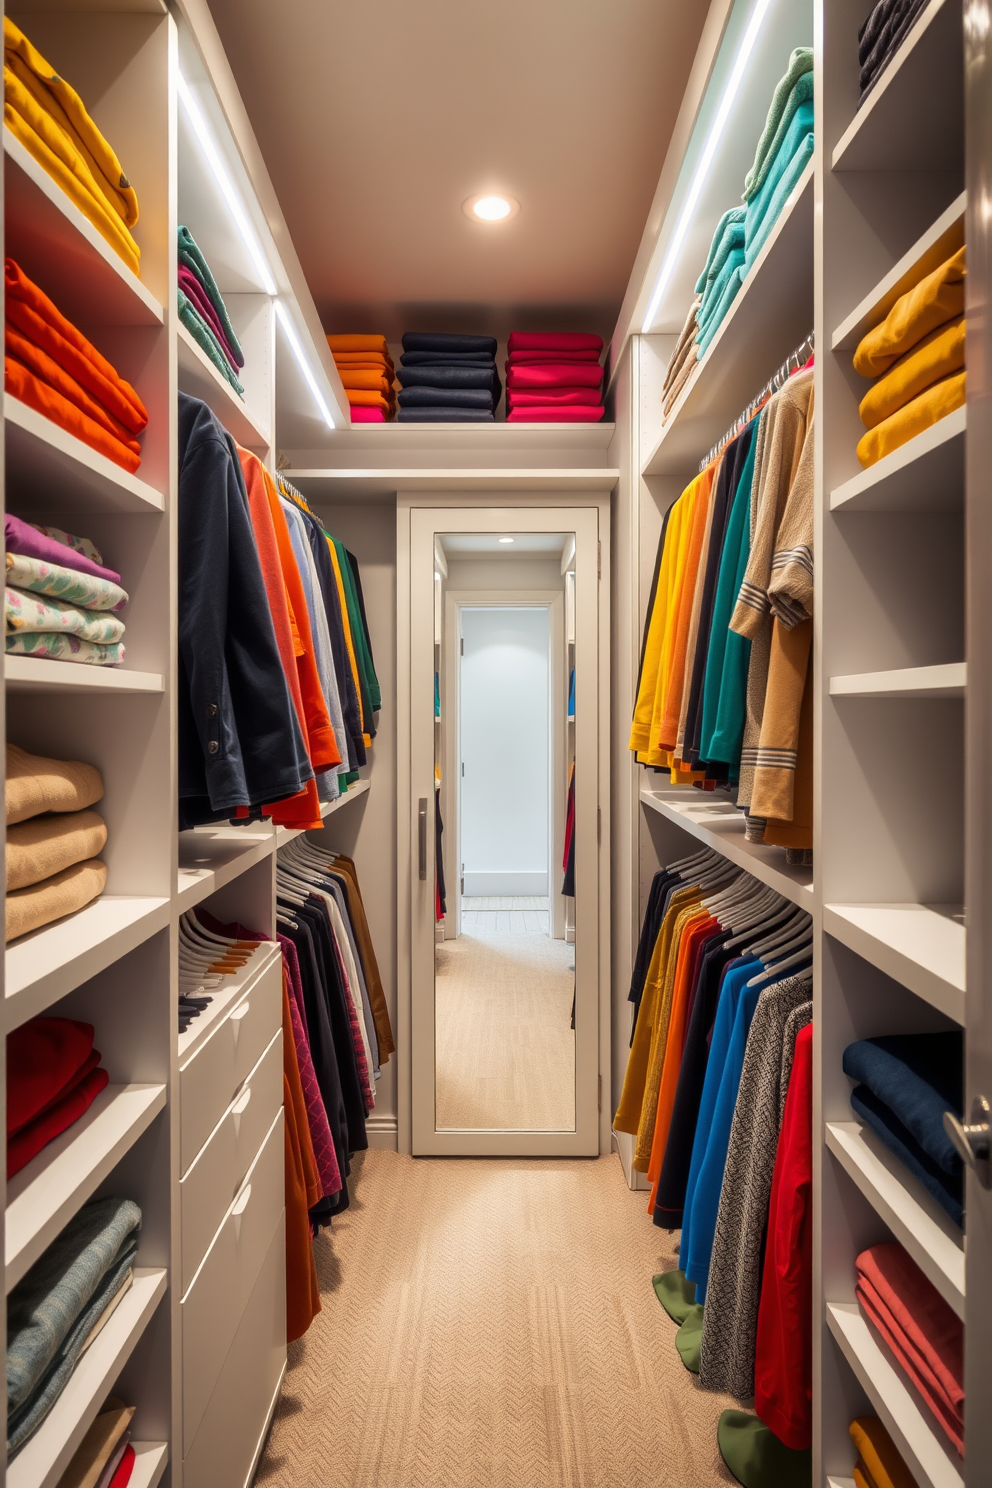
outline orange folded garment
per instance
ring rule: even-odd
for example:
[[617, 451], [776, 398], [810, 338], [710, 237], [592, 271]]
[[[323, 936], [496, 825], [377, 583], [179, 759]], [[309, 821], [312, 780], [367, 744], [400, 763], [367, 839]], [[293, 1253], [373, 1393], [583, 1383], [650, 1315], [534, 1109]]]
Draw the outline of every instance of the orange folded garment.
[[329, 347], [333, 353], [340, 352], [377, 352], [385, 356], [389, 355], [386, 338], [380, 335], [364, 334], [327, 334], [326, 338]]
[[871, 387], [860, 404], [859, 411], [862, 421], [867, 428], [872, 428], [890, 416], [934, 383], [960, 370], [965, 364], [965, 323], [962, 317], [934, 330], [902, 357]]
[[899, 298], [882, 323], [864, 336], [856, 349], [853, 360], [855, 370], [865, 377], [877, 377], [933, 330], [964, 313], [965, 248], [959, 251]]
[[379, 408], [386, 412], [390, 412], [395, 405], [395, 396], [388, 398], [379, 392], [359, 389], [348, 389], [348, 403], [358, 406]]
[[378, 371], [373, 369], [367, 370], [350, 368], [352, 369], [340, 369], [343, 383], [346, 389], [356, 389], [380, 392], [387, 395], [392, 388], [392, 382]]
[[934, 384], [866, 433], [858, 443], [857, 454], [862, 467], [870, 466], [965, 404], [965, 372], [961, 371]]
[[140, 458], [54, 388], [39, 379], [22, 364], [9, 356], [5, 356], [5, 391], [11, 396], [23, 402], [104, 456], [133, 474], [140, 467]]
[[94, 360], [86, 356], [22, 300], [9, 296], [6, 301], [6, 323], [8, 330], [15, 329], [22, 337], [45, 353], [67, 373], [133, 436], [142, 433], [148, 421], [142, 405], [140, 414], [134, 401], [123, 395], [119, 378], [114, 382], [104, 374]]
[[148, 423], [148, 413], [139, 395], [114, 367], [60, 311], [43, 291], [27, 277], [14, 260], [7, 258], [5, 262], [5, 297], [7, 319], [14, 320], [31, 340], [37, 340], [28, 325], [37, 323], [29, 316], [22, 320], [15, 318], [22, 306], [46, 323], [61, 341], [94, 369], [88, 382], [76, 372], [76, 365], [62, 359], [55, 349], [57, 342], [39, 343], [135, 434], [142, 432]]
[[372, 352], [332, 352], [335, 362], [340, 367], [352, 366], [365, 368], [378, 367], [392, 372], [395, 368], [390, 355]]
[[60, 393], [103, 428], [140, 459], [141, 447], [120, 421], [107, 412], [105, 408], [85, 391], [72, 376], [42, 350], [29, 341], [9, 325], [5, 333], [5, 353], [28, 368], [34, 375]]

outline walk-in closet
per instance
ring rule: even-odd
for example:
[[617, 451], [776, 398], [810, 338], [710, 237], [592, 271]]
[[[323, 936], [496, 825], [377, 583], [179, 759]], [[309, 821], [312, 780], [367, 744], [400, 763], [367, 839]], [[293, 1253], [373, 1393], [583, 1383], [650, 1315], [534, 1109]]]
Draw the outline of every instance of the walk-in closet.
[[989, 179], [992, 174], [992, 30], [985, 0], [510, 0], [497, 10], [459, 0], [349, 7], [340, 0], [22, 0], [6, 9], [3, 154], [6, 869], [3, 1019], [8, 1154], [3, 1186], [8, 1422], [2, 1477], [16, 1488], [868, 1488], [985, 1488], [991, 1481], [992, 1056], [989, 655], [992, 591]]

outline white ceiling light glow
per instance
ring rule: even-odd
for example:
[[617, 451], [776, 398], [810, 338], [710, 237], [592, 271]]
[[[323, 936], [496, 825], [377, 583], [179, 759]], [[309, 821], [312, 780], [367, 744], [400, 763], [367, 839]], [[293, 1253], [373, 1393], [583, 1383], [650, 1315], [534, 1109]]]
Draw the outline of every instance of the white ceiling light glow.
[[508, 544], [514, 542], [514, 538], [509, 536], [501, 537], [497, 540], [503, 544]]
[[770, 0], [757, 0], [732, 71], [718, 109], [678, 222], [668, 246], [642, 327], [642, 334], [651, 332], [665, 290], [670, 279], [683, 242], [728, 119]]
[[514, 198], [491, 194], [484, 194], [470, 198], [463, 203], [463, 212], [473, 220], [489, 223], [505, 221], [517, 214], [520, 209], [519, 203]]
[[277, 299], [275, 303], [276, 312], [291, 348], [316, 404], [328, 427], [334, 429], [336, 425], [326, 401], [323, 396], [295, 330], [288, 311], [282, 301]]

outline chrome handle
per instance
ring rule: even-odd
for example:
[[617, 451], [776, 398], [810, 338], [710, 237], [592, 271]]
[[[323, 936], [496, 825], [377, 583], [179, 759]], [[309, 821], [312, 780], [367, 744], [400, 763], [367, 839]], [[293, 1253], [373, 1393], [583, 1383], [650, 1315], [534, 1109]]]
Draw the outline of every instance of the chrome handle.
[[418, 808], [419, 875], [419, 880], [426, 880], [427, 876], [427, 816], [428, 798], [420, 798]]
[[986, 1188], [992, 1187], [992, 1127], [990, 1123], [990, 1104], [984, 1096], [976, 1096], [972, 1104], [970, 1124], [962, 1124], [952, 1112], [948, 1111], [943, 1114], [943, 1123], [945, 1131], [952, 1141], [963, 1162], [974, 1171], [980, 1183]]

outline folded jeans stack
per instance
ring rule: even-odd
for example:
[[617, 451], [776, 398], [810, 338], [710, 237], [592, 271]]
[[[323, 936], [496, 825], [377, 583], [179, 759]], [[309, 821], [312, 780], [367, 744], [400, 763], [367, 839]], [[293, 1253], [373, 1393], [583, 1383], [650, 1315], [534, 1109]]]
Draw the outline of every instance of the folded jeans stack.
[[492, 337], [443, 333], [405, 333], [402, 339], [403, 353], [397, 375], [400, 384], [398, 421], [422, 423], [451, 422], [492, 422], [502, 391], [495, 363], [497, 341]]
[[6, 938], [7, 942], [84, 907], [103, 892], [107, 876], [106, 866], [97, 856], [106, 843], [107, 831], [103, 819], [89, 808], [103, 797], [103, 782], [98, 770], [87, 764], [34, 756], [8, 742], [6, 762]]
[[900, 1244], [886, 1241], [866, 1249], [856, 1259], [856, 1296], [858, 1304], [929, 1408], [937, 1422], [959, 1455], [963, 1457], [963, 1323]]
[[883, 1424], [877, 1417], [858, 1417], [850, 1423], [849, 1434], [859, 1455], [853, 1471], [855, 1488], [918, 1488], [915, 1481]]
[[858, 34], [858, 55], [860, 70], [860, 89], [859, 108], [869, 94], [901, 45], [919, 14], [925, 7], [927, 0], [878, 0], [862, 25]]
[[131, 1477], [136, 1457], [134, 1448], [130, 1443], [130, 1425], [135, 1409], [111, 1395], [106, 1400], [58, 1482], [57, 1488], [125, 1488]]
[[352, 423], [382, 423], [394, 418], [396, 405], [393, 362], [384, 336], [369, 334], [327, 334], [327, 341], [348, 397]]
[[5, 260], [5, 391], [133, 475], [141, 464], [141, 448], [137, 438], [148, 424], [147, 410], [134, 389], [27, 276], [11, 258]]
[[583, 333], [513, 333], [508, 338], [508, 358], [506, 364], [508, 422], [600, 422], [605, 412], [602, 399], [603, 369], [598, 361], [603, 345], [601, 336]]
[[5, 517], [6, 559], [5, 594], [5, 648], [7, 653], [93, 665], [114, 666], [124, 661], [124, 623], [119, 614], [129, 600], [120, 583], [120, 575], [103, 565], [102, 555], [88, 539], [76, 537], [55, 528], [35, 527], [10, 514]]
[[17, 1173], [52, 1140], [78, 1121], [110, 1080], [107, 1071], [100, 1066], [101, 1053], [93, 1048], [94, 1030], [90, 1024], [66, 1018], [39, 1016], [18, 1027], [7, 1037], [7, 1179]]
[[80, 1358], [131, 1285], [142, 1211], [132, 1201], [108, 1197], [92, 1199], [77, 1213], [8, 1296], [7, 1313], [8, 1459], [21, 1449], [39, 1427], [60, 1398]]
[[11, 20], [4, 17], [5, 124], [46, 173], [58, 184], [68, 197], [135, 274], [139, 272], [140, 250], [130, 230], [138, 221], [138, 201], [116, 155], [88, 113], [78, 94], [46, 61]]
[[965, 330], [964, 307], [965, 251], [964, 246], [897, 299], [883, 321], [863, 337], [852, 358], [855, 370], [865, 378], [876, 378], [858, 408], [867, 432], [857, 444], [858, 460], [867, 468], [965, 404]]
[[180, 320], [217, 370], [242, 398], [245, 392], [237, 374], [245, 365], [244, 355], [231, 321], [226, 305], [209, 266], [187, 227], [180, 225], [178, 229], [178, 277], [177, 300]]
[[901, 1034], [859, 1041], [848, 1046], [843, 1055], [843, 1072], [858, 1082], [851, 1094], [852, 1108], [878, 1138], [899, 1159], [957, 1225], [963, 1226], [963, 1186], [961, 1161], [943, 1126], [943, 1114], [949, 1110], [961, 1118], [963, 1101], [963, 1049], [961, 1032], [953, 1030], [930, 1034]]

